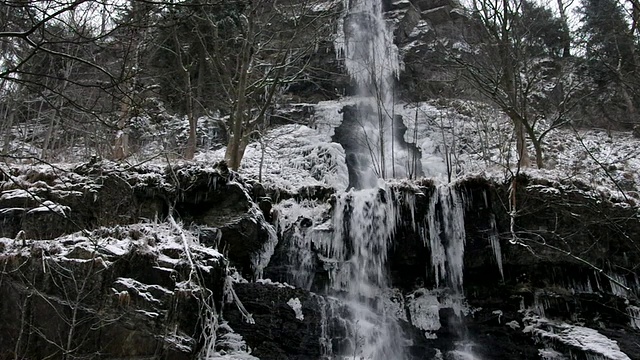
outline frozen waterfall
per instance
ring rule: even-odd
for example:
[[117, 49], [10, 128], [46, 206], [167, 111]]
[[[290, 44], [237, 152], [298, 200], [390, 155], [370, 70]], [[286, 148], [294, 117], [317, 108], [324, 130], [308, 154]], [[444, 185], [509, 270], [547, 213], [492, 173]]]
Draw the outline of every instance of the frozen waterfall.
[[382, 0], [345, 0], [346, 13], [340, 22], [338, 36], [335, 42], [338, 55], [343, 60], [347, 71], [355, 83], [358, 98], [355, 124], [350, 127], [355, 150], [350, 156], [350, 165], [357, 176], [354, 186], [358, 188], [371, 188], [376, 186], [379, 178], [393, 178], [406, 177], [410, 163], [408, 152], [402, 142], [403, 137], [396, 123], [398, 120], [394, 113], [395, 93], [394, 82], [401, 68], [398, 50], [393, 41], [393, 30], [383, 17]]
[[[402, 321], [410, 321], [432, 337], [440, 327], [439, 308], [452, 308], [459, 317], [465, 310], [463, 291], [463, 262], [465, 241], [464, 220], [464, 197], [455, 187], [447, 185], [438, 186], [433, 191], [423, 218], [417, 218], [416, 195], [408, 190], [384, 184], [381, 188], [354, 190], [337, 195], [330, 209], [316, 202], [288, 200], [277, 206], [279, 230], [286, 232], [288, 268], [294, 269], [286, 280], [302, 288], [311, 289], [314, 283], [315, 289], [334, 301], [326, 301], [323, 317], [326, 321], [338, 318], [345, 324], [346, 333], [337, 335], [326, 332], [320, 341], [330, 358], [396, 359], [401, 360], [409, 358], [405, 352], [408, 345], [400, 325]], [[410, 226], [425, 245], [426, 252], [420, 256], [430, 259], [431, 267], [425, 271], [425, 278], [430, 277], [436, 286], [432, 289], [423, 289], [421, 297], [406, 297], [392, 288], [389, 257], [394, 251], [394, 245], [408, 240], [395, 236], [400, 226]], [[323, 286], [316, 282], [316, 271], [326, 271], [328, 282]], [[314, 253], [320, 258], [322, 270], [316, 267]], [[327, 322], [322, 329], [329, 329]]]

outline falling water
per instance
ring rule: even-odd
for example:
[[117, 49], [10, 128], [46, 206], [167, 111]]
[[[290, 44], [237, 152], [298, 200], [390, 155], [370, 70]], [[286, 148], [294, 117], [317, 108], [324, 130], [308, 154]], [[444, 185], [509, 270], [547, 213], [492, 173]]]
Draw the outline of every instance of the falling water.
[[330, 274], [332, 292], [337, 293], [348, 306], [353, 327], [348, 344], [344, 349], [338, 349], [342, 356], [369, 359], [403, 359], [403, 341], [397, 321], [385, 305], [386, 294], [388, 287], [387, 255], [398, 222], [399, 212], [395, 205], [390, 191], [383, 189], [368, 189], [344, 193], [337, 199], [333, 220], [334, 234], [320, 245], [321, 250], [331, 258], [337, 260], [337, 265]]
[[[311, 203], [289, 200], [278, 206], [278, 228], [288, 228], [289, 265], [296, 270], [289, 280], [297, 286], [309, 289], [316, 273], [312, 252], [317, 254], [329, 276], [327, 299], [334, 298], [323, 305], [322, 323], [323, 333], [320, 343], [328, 358], [387, 359], [406, 360], [404, 349], [407, 345], [399, 325], [399, 319], [410, 320], [413, 325], [425, 331], [425, 337], [433, 336], [440, 327], [439, 309], [450, 308], [460, 317], [466, 312], [463, 291], [463, 267], [465, 240], [464, 215], [464, 202], [460, 192], [450, 185], [437, 186], [433, 193], [424, 220], [417, 218], [416, 195], [399, 188], [382, 188], [354, 190], [336, 196], [329, 220], [325, 222], [324, 210]], [[391, 307], [389, 264], [388, 257], [394, 240], [400, 242], [404, 239], [394, 239], [397, 226], [404, 221], [411, 221], [412, 227], [419, 233], [430, 252], [423, 255], [430, 256], [432, 267], [427, 271], [437, 284], [435, 289], [419, 289]], [[331, 333], [329, 321], [339, 321], [345, 332]], [[456, 355], [472, 354], [470, 347], [456, 349]]]
[[406, 177], [409, 156], [397, 138], [404, 134], [394, 134], [394, 106], [395, 99], [394, 82], [401, 69], [398, 50], [393, 41], [393, 32], [391, 27], [384, 19], [381, 0], [345, 0], [346, 13], [340, 24], [339, 35], [336, 41], [337, 52], [344, 61], [347, 72], [356, 84], [359, 98], [357, 118], [353, 139], [357, 144], [358, 149], [355, 154], [351, 154], [351, 166], [358, 175], [357, 188], [370, 188], [375, 187], [379, 178]]

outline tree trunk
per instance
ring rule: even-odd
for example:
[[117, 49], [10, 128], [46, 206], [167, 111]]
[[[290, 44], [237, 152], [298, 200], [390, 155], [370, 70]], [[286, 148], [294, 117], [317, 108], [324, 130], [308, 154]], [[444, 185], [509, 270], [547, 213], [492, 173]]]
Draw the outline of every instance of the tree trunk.
[[6, 120], [3, 125], [4, 131], [5, 131], [4, 136], [4, 142], [2, 150], [2, 154], [10, 154], [12, 135], [12, 130], [14, 121], [15, 111], [13, 108], [13, 104], [10, 100], [6, 105], [4, 117]]
[[236, 102], [233, 113], [230, 119], [231, 121], [229, 143], [226, 150], [225, 157], [227, 164], [232, 170], [237, 171], [240, 165], [240, 162], [244, 153], [244, 148], [240, 154], [241, 147], [241, 143], [246, 135], [244, 129], [246, 118], [246, 94], [249, 68], [252, 56], [253, 25], [251, 19], [249, 19], [249, 28], [247, 32], [247, 36], [244, 41], [241, 56], [241, 65], [238, 84], [236, 91]]
[[566, 10], [563, 0], [557, 0], [557, 4], [561, 22], [562, 22], [562, 28], [565, 33], [567, 37], [563, 42], [563, 52], [562, 57], [566, 58], [571, 56], [571, 36], [569, 36], [570, 32], [567, 19]]
[[516, 146], [518, 157], [518, 166], [521, 168], [529, 167], [530, 163], [526, 141], [526, 134], [525, 127], [521, 119], [512, 117], [513, 123], [514, 121], [516, 140]]
[[184, 78], [185, 92], [185, 102], [189, 126], [189, 138], [188, 138], [184, 154], [185, 160], [192, 160], [195, 154], [196, 146], [196, 131], [197, 119], [195, 119], [193, 111], [193, 90], [191, 80], [191, 76], [189, 70], [185, 64], [182, 55], [181, 43], [176, 32], [173, 33], [179, 62]]
[[197, 135], [196, 137], [197, 120], [191, 112], [188, 114], [189, 128], [189, 135], [186, 146], [185, 153], [185, 159], [192, 160], [194, 157], [196, 149]]
[[532, 143], [534, 147], [535, 150], [536, 162], [538, 169], [543, 169], [544, 167], [544, 162], [541, 141], [534, 139], [532, 139]]

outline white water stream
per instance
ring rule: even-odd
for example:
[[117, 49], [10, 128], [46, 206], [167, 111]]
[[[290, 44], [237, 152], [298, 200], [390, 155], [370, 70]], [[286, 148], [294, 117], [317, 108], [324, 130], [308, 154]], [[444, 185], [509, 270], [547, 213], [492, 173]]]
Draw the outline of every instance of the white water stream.
[[357, 191], [352, 191], [339, 196], [336, 203], [333, 219], [334, 233], [319, 245], [323, 252], [336, 262], [336, 268], [331, 273], [331, 288], [346, 304], [352, 318], [353, 330], [349, 337], [348, 347], [338, 350], [342, 356], [369, 359], [402, 359], [404, 343], [398, 323], [386, 306], [386, 291], [389, 285], [387, 257], [399, 218], [399, 212], [394, 203], [391, 192], [385, 189], [368, 189]]
[[[365, 359], [390, 359], [401, 360], [407, 358], [404, 350], [409, 343], [404, 338], [398, 320], [406, 318], [406, 309], [410, 313], [412, 322], [425, 331], [439, 329], [438, 306], [453, 307], [459, 315], [462, 311], [462, 283], [464, 244], [464, 209], [461, 196], [450, 186], [441, 186], [434, 193], [426, 219], [412, 219], [430, 252], [433, 271], [429, 271], [441, 288], [448, 288], [447, 303], [439, 304], [436, 298], [431, 316], [425, 316], [424, 296], [415, 302], [393, 299], [390, 285], [388, 256], [394, 241], [403, 241], [403, 239], [394, 239], [397, 225], [402, 223], [400, 201], [415, 217], [415, 198], [397, 189], [380, 188], [351, 191], [338, 196], [334, 205], [331, 223], [332, 232], [320, 231], [325, 236], [305, 236], [325, 257], [325, 266], [329, 271], [329, 293], [338, 298], [348, 311], [348, 318], [344, 318], [350, 325], [350, 331], [340, 348], [331, 350], [334, 357]], [[297, 252], [301, 249], [298, 242], [290, 251]], [[332, 314], [340, 313], [334, 308], [329, 308]], [[303, 239], [294, 233], [295, 241]], [[298, 278], [308, 279], [307, 275]], [[301, 261], [300, 266], [307, 262]]]
[[383, 17], [382, 0], [344, 0], [346, 13], [339, 24], [338, 36], [335, 42], [338, 55], [343, 60], [347, 71], [355, 83], [358, 97], [356, 125], [352, 127], [353, 131], [353, 140], [358, 151], [351, 155], [351, 167], [358, 174], [356, 188], [375, 188], [379, 178], [399, 178], [406, 177], [409, 164], [408, 152], [395, 140], [405, 134], [396, 134], [394, 123], [395, 81], [401, 69], [401, 65], [397, 47], [393, 41], [394, 37], [392, 28]]

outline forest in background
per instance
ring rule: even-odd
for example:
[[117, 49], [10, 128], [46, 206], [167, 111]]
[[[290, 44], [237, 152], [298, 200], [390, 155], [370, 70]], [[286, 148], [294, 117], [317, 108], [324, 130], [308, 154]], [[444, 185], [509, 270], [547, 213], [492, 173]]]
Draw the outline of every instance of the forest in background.
[[[349, 87], [330, 83], [341, 70], [339, 58], [329, 62], [323, 52], [332, 51], [337, 22], [343, 10], [343, 1], [296, 0], [118, 1], [4, 1], [0, 5], [0, 155], [5, 162], [32, 159], [61, 161], [65, 152], [121, 160], [136, 152], [146, 136], [161, 139], [162, 148], [156, 150], [191, 160], [198, 145], [209, 149], [227, 145], [225, 157], [232, 168], [238, 168], [246, 146], [268, 129], [273, 108], [288, 102], [330, 100], [349, 94]], [[546, 134], [562, 126], [597, 127], [612, 130], [631, 130], [638, 124], [640, 47], [640, 3], [636, 0], [582, 0], [577, 4], [558, 0], [553, 8], [526, 0], [474, 0], [465, 6], [466, 26], [481, 30], [463, 45], [438, 39], [430, 45], [440, 51], [443, 65], [455, 74], [451, 86], [497, 108], [513, 122], [520, 149], [526, 149], [526, 142], [533, 144], [537, 167], [544, 167], [542, 143]], [[403, 101], [424, 101], [434, 97], [419, 86], [410, 90], [411, 98]], [[208, 121], [197, 122], [204, 115]]]

